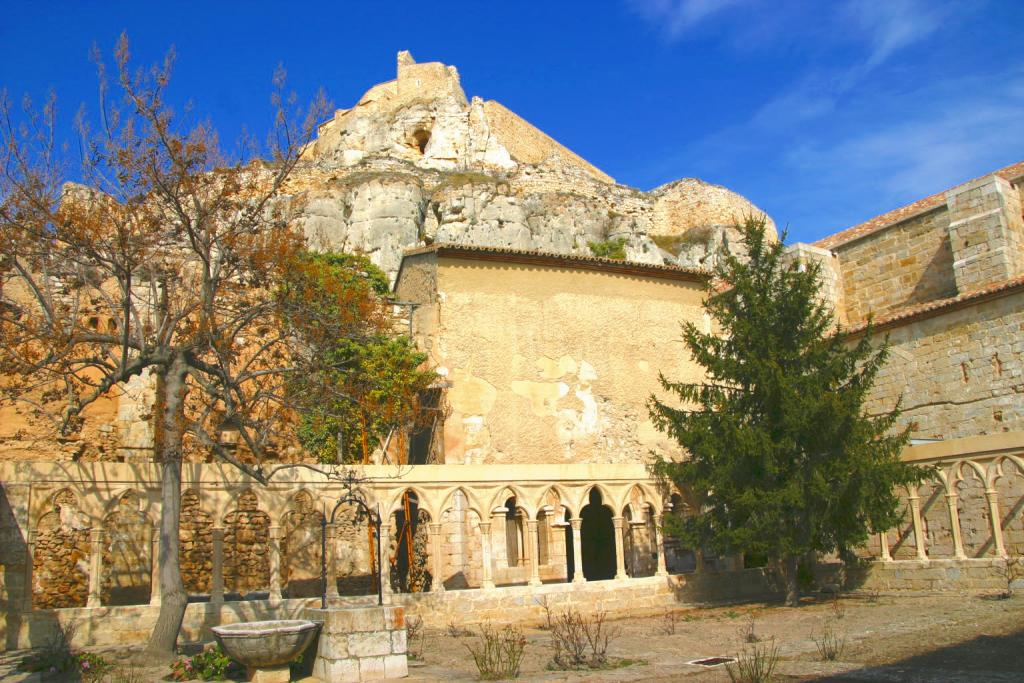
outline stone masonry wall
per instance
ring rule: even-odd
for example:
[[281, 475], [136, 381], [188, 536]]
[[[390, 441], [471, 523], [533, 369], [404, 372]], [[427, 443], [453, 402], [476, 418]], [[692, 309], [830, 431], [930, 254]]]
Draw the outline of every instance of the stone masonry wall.
[[861, 239], [833, 248], [839, 259], [846, 301], [847, 320], [851, 326], [863, 322], [869, 313], [877, 317], [893, 310], [917, 303], [953, 296], [957, 293], [953, 270], [953, 254], [948, 235], [949, 214], [944, 206]]
[[891, 346], [890, 358], [880, 373], [866, 408], [870, 414], [891, 410], [902, 395], [902, 423], [911, 425], [913, 437], [943, 439], [1024, 429], [1024, 312], [1024, 293], [1018, 293], [948, 311], [936, 316], [904, 323], [887, 331]]

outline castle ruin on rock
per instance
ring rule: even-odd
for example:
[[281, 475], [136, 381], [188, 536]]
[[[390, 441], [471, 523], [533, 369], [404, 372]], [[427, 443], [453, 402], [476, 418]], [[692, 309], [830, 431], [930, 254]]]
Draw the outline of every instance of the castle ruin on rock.
[[[387, 560], [375, 567], [367, 550], [365, 524], [348, 509], [327, 530], [327, 590], [330, 600], [359, 602], [377, 579], [390, 600], [439, 628], [456, 616], [464, 622], [541, 620], [543, 607], [657, 612], [672, 604], [762, 595], [771, 589], [763, 568], [666, 541], [660, 532], [663, 515], [686, 513], [685, 495], [657, 487], [644, 466], [651, 451], [671, 455], [675, 446], [651, 425], [644, 402], [660, 389], [657, 374], [698, 382], [703, 371], [680, 352], [678, 322], [708, 323], [700, 303], [711, 260], [735, 239], [731, 226], [759, 209], [725, 188], [686, 178], [645, 193], [620, 184], [495, 101], [466, 98], [454, 66], [417, 62], [400, 52], [397, 79], [370, 88], [357, 104], [324, 121], [285, 191], [292, 220], [318, 247], [364, 253], [389, 274], [415, 340], [437, 370], [449, 409], [396, 469], [379, 452], [364, 493], [385, 512], [380, 539]], [[811, 244], [790, 245], [789, 258], [822, 263], [824, 295], [840, 323], [859, 335], [869, 316], [893, 343], [868, 409], [889, 410], [900, 396], [913, 441], [905, 459], [936, 466], [939, 478], [902, 492], [905, 521], [859, 550], [870, 561], [860, 588], [950, 590], [998, 586], [1004, 560], [1024, 554], [1024, 225], [1021, 204], [1024, 161], [915, 202]], [[77, 440], [48, 438], [24, 408], [0, 407], [0, 600], [5, 614], [0, 635], [7, 649], [42, 643], [56, 621], [77, 623], [80, 643], [140, 642], [152, 625], [161, 598], [154, 577], [160, 480], [153, 459], [152, 386], [142, 377], [90, 410]], [[320, 521], [344, 490], [316, 473], [294, 469], [263, 488], [224, 465], [198, 461], [186, 465], [181, 539], [183, 575], [193, 596], [182, 630], [186, 639], [199, 639], [216, 623], [299, 614], [319, 591]], [[624, 237], [625, 260], [598, 258], [590, 245]]]

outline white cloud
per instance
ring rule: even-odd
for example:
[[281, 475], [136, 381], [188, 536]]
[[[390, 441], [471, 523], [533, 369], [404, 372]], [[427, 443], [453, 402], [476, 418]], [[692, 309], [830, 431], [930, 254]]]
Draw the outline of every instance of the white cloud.
[[675, 39], [704, 20], [735, 5], [740, 4], [744, 0], [629, 0], [629, 4], [643, 17], [663, 30], [669, 38]]
[[862, 67], [867, 71], [884, 62], [896, 52], [926, 38], [939, 28], [945, 12], [936, 7], [935, 3], [918, 0], [850, 0], [841, 8], [841, 21], [849, 20], [861, 33], [869, 48], [869, 54]]

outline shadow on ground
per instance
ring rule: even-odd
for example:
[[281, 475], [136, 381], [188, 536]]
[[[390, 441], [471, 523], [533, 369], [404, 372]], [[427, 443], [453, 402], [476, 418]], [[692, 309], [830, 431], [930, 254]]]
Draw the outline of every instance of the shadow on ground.
[[882, 665], [868, 667], [840, 674], [813, 679], [822, 682], [833, 681], [847, 683], [869, 682], [952, 683], [987, 681], [995, 683], [1024, 681], [1024, 627], [1008, 634], [992, 635], [982, 634], [972, 639]]

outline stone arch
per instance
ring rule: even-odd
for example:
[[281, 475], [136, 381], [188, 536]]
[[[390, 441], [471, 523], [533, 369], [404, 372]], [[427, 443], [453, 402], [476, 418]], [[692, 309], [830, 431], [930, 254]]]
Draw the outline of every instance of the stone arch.
[[567, 558], [571, 556], [571, 534], [567, 546], [565, 540], [570, 529], [566, 515], [565, 494], [558, 485], [551, 485], [543, 492], [538, 500], [536, 516], [538, 545], [537, 550], [537, 560], [542, 578], [558, 581], [567, 579]]
[[190, 594], [209, 594], [212, 588], [213, 528], [213, 516], [202, 508], [199, 491], [189, 487], [182, 496], [179, 535], [180, 547], [179, 556], [182, 578], [186, 592]]
[[1000, 515], [1000, 522], [1003, 534], [1004, 547], [1010, 556], [1024, 556], [1024, 459], [1013, 456], [1004, 456], [996, 464], [994, 487], [997, 493]]
[[391, 546], [388, 551], [389, 569], [389, 576], [392, 589], [397, 592], [410, 593], [425, 592], [429, 591], [433, 580], [430, 564], [429, 534], [428, 529], [433, 518], [428, 511], [421, 506], [422, 497], [413, 489], [409, 487], [398, 498], [401, 506], [393, 512], [390, 519], [392, 524]]
[[250, 489], [245, 489], [237, 496], [235, 510], [225, 516], [224, 561], [224, 585], [226, 591], [242, 596], [267, 589], [270, 581], [268, 556], [270, 519], [269, 515], [260, 509], [257, 495]]
[[955, 556], [954, 543], [946, 489], [941, 481], [925, 481], [918, 486], [922, 523], [924, 527], [923, 532], [926, 542], [925, 546], [928, 557], [933, 559], [946, 558], [951, 558]]
[[82, 512], [77, 498], [71, 489], [65, 488], [56, 492], [51, 498], [46, 510], [37, 520], [32, 561], [32, 604], [37, 608], [85, 607], [88, 600], [91, 525], [86, 515]]
[[464, 589], [479, 585], [482, 552], [479, 525], [481, 518], [481, 507], [473, 492], [462, 487], [453, 487], [440, 497], [438, 521], [442, 538], [441, 549], [442, 554], [441, 575], [432, 579], [439, 582], [448, 590]]
[[601, 487], [595, 484], [589, 488], [589, 502], [580, 510], [581, 524], [581, 537], [582, 567], [585, 579], [589, 581], [613, 579], [616, 572], [615, 530], [612, 522], [613, 510], [606, 502], [601, 492]]
[[656, 537], [654, 515], [651, 510], [652, 504], [646, 502], [638, 504], [634, 501], [629, 501], [622, 510], [623, 524], [623, 551], [626, 573], [631, 577], [640, 577], [653, 576], [657, 570]]
[[129, 489], [119, 496], [103, 520], [104, 539], [102, 555], [101, 605], [124, 605], [149, 603], [151, 583], [153, 525], [141, 509], [142, 501], [134, 490]]
[[663, 545], [665, 554], [666, 570], [671, 574], [678, 574], [694, 572], [697, 566], [697, 554], [695, 549], [686, 546], [676, 537], [664, 531], [666, 525], [672, 526], [674, 519], [681, 519], [691, 514], [692, 507], [681, 492], [676, 491], [669, 494], [665, 503], [666, 510], [662, 518], [663, 529]]
[[[358, 506], [347, 502], [333, 511], [333, 504], [327, 508], [328, 515], [333, 514], [333, 536], [329, 537], [328, 557], [333, 564], [337, 589], [340, 595], [362, 595], [376, 593], [378, 571], [377, 542], [374, 526], [369, 518], [360, 513]], [[387, 519], [384, 507], [380, 507], [385, 523]], [[377, 509], [371, 503], [371, 509]]]
[[961, 461], [954, 470], [953, 484], [958, 495], [957, 503], [964, 551], [967, 557], [982, 557], [994, 552], [994, 547], [989, 507], [986, 496], [986, 474], [982, 468], [972, 461]]
[[317, 507], [313, 495], [303, 489], [291, 496], [286, 510], [282, 516], [280, 553], [281, 559], [281, 579], [283, 595], [289, 598], [308, 597], [319, 595], [321, 590], [322, 527], [324, 519], [323, 513]]
[[894, 530], [895, 534], [895, 540], [890, 547], [891, 558], [898, 560], [911, 560], [917, 557], [917, 541], [914, 531], [913, 518], [910, 503], [910, 498], [916, 489], [903, 488], [899, 496], [899, 506], [900, 522]]
[[530, 516], [536, 512], [533, 507], [529, 498], [521, 488], [513, 484], [509, 484], [504, 486], [491, 498], [486, 512], [489, 514], [505, 506], [509, 498], [515, 498], [517, 502], [517, 506], [523, 508], [525, 514]]

